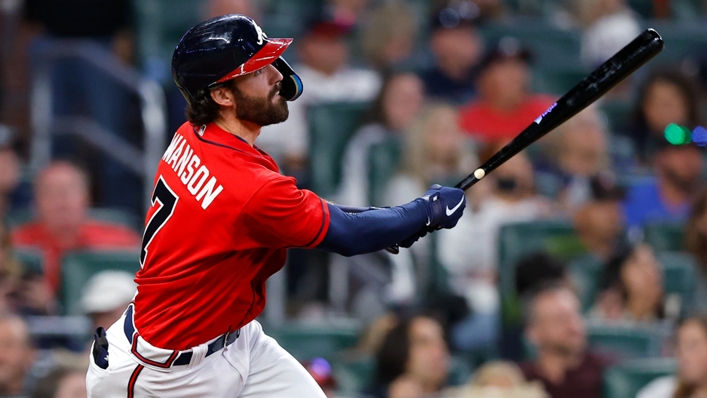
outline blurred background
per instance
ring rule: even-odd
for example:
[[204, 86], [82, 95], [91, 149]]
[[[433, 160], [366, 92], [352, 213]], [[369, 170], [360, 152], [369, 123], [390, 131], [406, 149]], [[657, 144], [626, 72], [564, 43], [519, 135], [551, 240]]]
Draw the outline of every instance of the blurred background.
[[415, 199], [432, 183], [453, 185], [503, 146], [575, 84], [649, 26], [663, 35], [665, 51], [596, 103], [512, 159], [467, 192], [469, 207], [455, 229], [434, 232], [397, 256], [382, 252], [347, 259], [319, 251], [291, 250], [286, 268], [269, 280], [268, 305], [260, 320], [265, 330], [306, 366], [330, 397], [605, 397], [707, 397], [707, 139], [707, 0], [64, 0], [0, 0], [0, 381], [0, 397], [85, 397], [84, 378], [92, 329], [114, 323], [134, 295], [140, 238], [154, 171], [174, 131], [184, 122], [185, 102], [170, 77], [172, 50], [189, 27], [206, 18], [234, 12], [252, 16], [270, 37], [295, 37], [285, 57], [305, 81], [304, 95], [290, 106], [289, 121], [264, 128], [257, 144], [276, 158], [283, 172], [326, 199], [353, 206], [391, 206]]

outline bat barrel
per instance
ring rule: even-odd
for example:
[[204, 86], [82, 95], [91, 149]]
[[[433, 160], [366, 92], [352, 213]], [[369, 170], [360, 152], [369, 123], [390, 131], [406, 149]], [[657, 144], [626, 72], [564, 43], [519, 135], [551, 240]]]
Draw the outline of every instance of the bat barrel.
[[544, 113], [514, 139], [495, 154], [474, 172], [458, 183], [456, 187], [466, 190], [480, 180], [475, 174], [483, 177], [522, 150], [575, 115], [595, 101], [664, 49], [664, 43], [658, 32], [653, 29], [649, 28], [600, 66], [563, 96]]

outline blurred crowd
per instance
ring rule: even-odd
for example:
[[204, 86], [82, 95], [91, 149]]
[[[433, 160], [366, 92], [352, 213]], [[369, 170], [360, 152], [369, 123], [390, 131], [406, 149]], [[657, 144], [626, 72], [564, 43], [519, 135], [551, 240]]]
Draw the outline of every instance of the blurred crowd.
[[[283, 172], [330, 201], [352, 206], [393, 206], [416, 198], [432, 183], [453, 185], [486, 161], [553, 105], [561, 95], [649, 26], [665, 34], [666, 52], [567, 122], [493, 171], [467, 191], [468, 209], [455, 229], [434, 232], [398, 255], [383, 252], [349, 258], [313, 251], [291, 250], [287, 268], [285, 310], [292, 324], [329, 333], [301, 334], [309, 342], [299, 346], [281, 325], [265, 325], [304, 365], [330, 396], [397, 398], [445, 397], [538, 398], [707, 397], [707, 102], [707, 2], [700, 0], [301, 0], [0, 0], [0, 397], [82, 397], [91, 331], [116, 321], [134, 295], [146, 195], [141, 176], [109, 152], [98, 150], [90, 136], [109, 137], [107, 147], [131, 145], [144, 150], [144, 100], [109, 70], [121, 68], [162, 86], [166, 111], [166, 142], [184, 120], [185, 102], [170, 80], [170, 53], [185, 30], [200, 20], [232, 12], [251, 15], [271, 37], [295, 37], [294, 44], [284, 56], [305, 82], [303, 96], [291, 104], [287, 122], [264, 128], [256, 144], [275, 157]], [[35, 163], [37, 107], [48, 107], [53, 129], [49, 163]], [[329, 352], [322, 348], [341, 324], [354, 325], [355, 341]], [[90, 135], [73, 134], [66, 118], [88, 129]], [[52, 56], [64, 46], [80, 49], [66, 56]]]

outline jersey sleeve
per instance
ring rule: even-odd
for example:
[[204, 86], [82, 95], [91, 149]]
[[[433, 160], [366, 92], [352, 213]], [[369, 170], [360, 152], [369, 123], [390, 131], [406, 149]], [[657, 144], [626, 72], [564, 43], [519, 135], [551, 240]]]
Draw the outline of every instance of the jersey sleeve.
[[293, 178], [280, 176], [268, 182], [255, 193], [244, 208], [242, 213], [243, 223], [251, 239], [263, 246], [269, 248], [290, 248], [294, 247], [311, 248], [317, 246], [327, 233], [329, 222], [329, 211], [325, 201], [311, 191], [298, 189]]

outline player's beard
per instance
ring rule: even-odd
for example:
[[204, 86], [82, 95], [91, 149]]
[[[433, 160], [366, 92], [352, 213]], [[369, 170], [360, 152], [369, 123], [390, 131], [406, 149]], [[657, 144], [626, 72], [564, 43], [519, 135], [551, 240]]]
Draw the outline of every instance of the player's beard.
[[[241, 120], [251, 122], [261, 126], [265, 126], [280, 123], [288, 119], [289, 112], [286, 100], [278, 94], [280, 90], [280, 84], [277, 84], [267, 97], [254, 97], [244, 94], [234, 87], [233, 91], [236, 101], [236, 117]], [[273, 101], [277, 97], [277, 99]]]

